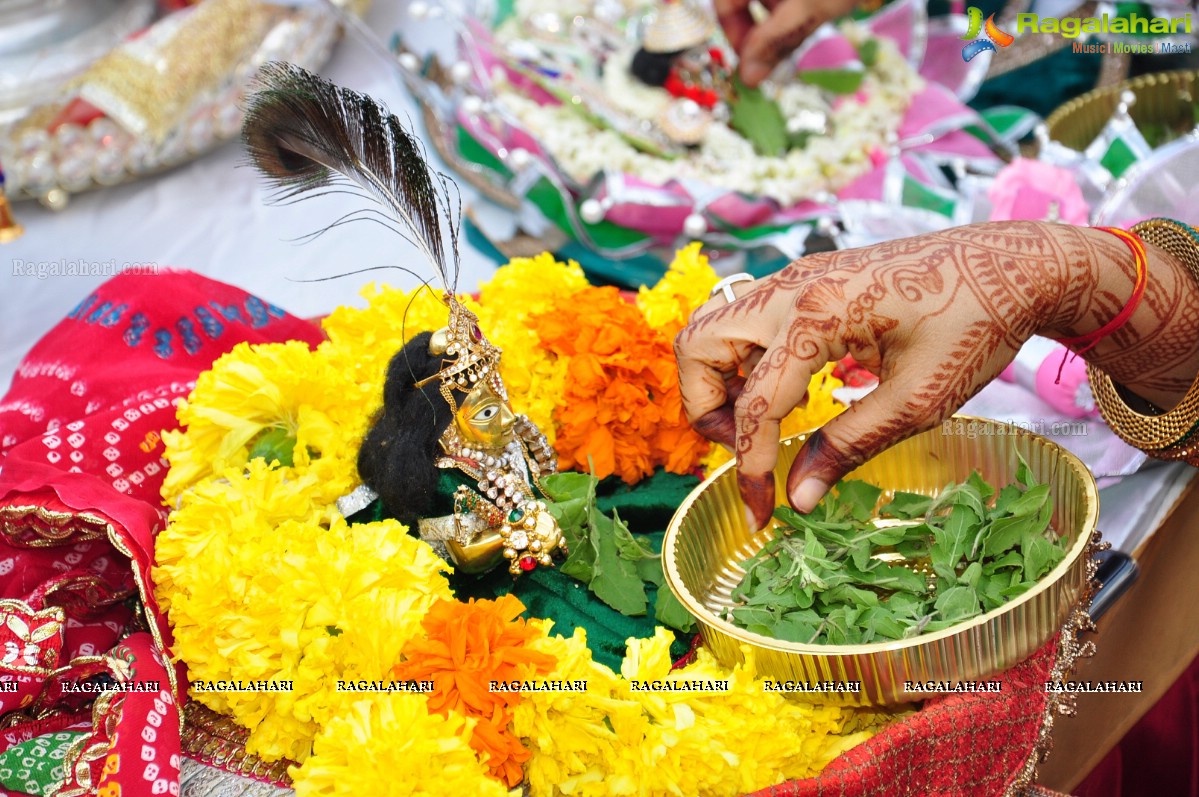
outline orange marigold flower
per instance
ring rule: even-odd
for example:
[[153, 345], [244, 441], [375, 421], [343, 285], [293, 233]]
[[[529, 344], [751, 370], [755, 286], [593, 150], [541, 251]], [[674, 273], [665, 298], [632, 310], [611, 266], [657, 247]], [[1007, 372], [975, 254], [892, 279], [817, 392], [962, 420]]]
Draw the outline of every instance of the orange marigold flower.
[[401, 650], [402, 660], [392, 670], [396, 680], [432, 680], [435, 689], [428, 696], [428, 710], [444, 715], [452, 712], [479, 719], [472, 732], [470, 746], [484, 758], [492, 774], [511, 788], [523, 780], [522, 764], [531, 755], [511, 730], [512, 711], [520, 701], [520, 691], [490, 691], [491, 681], [521, 681], [550, 673], [557, 661], [553, 656], [531, 649], [527, 643], [542, 636], [539, 623], [526, 621], [518, 616], [526, 609], [516, 596], [505, 595], [493, 601], [472, 599], [467, 603], [446, 599], [433, 604], [422, 623], [426, 638], [414, 638]]
[[582, 289], [573, 296], [571, 312], [554, 311], [531, 318], [543, 346], [561, 357], [570, 357], [565, 392], [555, 413], [557, 432], [555, 444], [563, 469], [592, 470], [599, 479], [616, 473], [630, 485], [650, 474], [659, 464], [674, 473], [691, 472], [708, 449], [708, 442], [690, 428], [683, 412], [672, 342], [662, 331], [651, 327], [637, 306], [625, 300], [614, 287]]

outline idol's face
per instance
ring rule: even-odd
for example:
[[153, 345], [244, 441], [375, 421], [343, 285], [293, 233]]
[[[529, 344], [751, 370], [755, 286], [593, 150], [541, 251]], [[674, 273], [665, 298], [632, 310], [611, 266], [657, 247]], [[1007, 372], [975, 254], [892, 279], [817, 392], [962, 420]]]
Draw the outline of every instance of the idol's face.
[[458, 433], [466, 444], [486, 451], [500, 451], [513, 439], [513, 428], [515, 417], [510, 407], [484, 380], [478, 384], [462, 401], [454, 421]]

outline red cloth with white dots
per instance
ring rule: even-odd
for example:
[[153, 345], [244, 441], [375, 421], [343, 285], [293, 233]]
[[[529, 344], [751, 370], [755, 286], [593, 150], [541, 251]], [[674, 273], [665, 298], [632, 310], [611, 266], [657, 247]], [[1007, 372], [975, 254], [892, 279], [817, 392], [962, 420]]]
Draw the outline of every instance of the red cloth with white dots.
[[[169, 464], [163, 457], [162, 430], [176, 428], [175, 405], [190, 392], [199, 373], [238, 343], [301, 340], [315, 346], [322, 338], [319, 328], [236, 288], [183, 270], [149, 275], [120, 275], [102, 285], [30, 350], [0, 405], [0, 626], [0, 681], [17, 681], [16, 692], [0, 691], [0, 719], [19, 709], [35, 714], [48, 707], [91, 725], [93, 733], [85, 748], [87, 769], [71, 770], [72, 785], [91, 793], [129, 797], [178, 793], [179, 756], [178, 703], [184, 683], [182, 668], [168, 673], [170, 630], [149, 589], [155, 536], [167, 517], [158, 494]], [[101, 671], [162, 686], [109, 701], [101, 715], [93, 716], [89, 696], [65, 696], [57, 684], [65, 680], [95, 678]], [[140, 596], [144, 617], [135, 617], [131, 597]], [[23, 740], [22, 723], [8, 734], [13, 742]]]
[[315, 346], [322, 338], [319, 328], [237, 288], [185, 271], [167, 271], [156, 274], [124, 274], [111, 279], [85, 298], [27, 354], [18, 369], [9, 392], [0, 403], [0, 458], [5, 470], [36, 463], [74, 473], [86, 473], [102, 478], [117, 490], [157, 506], [159, 490], [166, 468], [158, 435], [163, 428], [175, 428], [174, 403], [189, 393], [198, 374], [239, 342], [301, 340]]

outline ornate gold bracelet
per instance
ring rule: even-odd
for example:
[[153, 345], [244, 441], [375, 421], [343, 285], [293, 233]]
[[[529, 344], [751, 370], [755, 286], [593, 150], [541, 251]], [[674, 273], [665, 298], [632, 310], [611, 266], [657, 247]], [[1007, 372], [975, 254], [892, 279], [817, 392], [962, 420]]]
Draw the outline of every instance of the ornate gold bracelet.
[[[1187, 444], [1199, 427], [1199, 376], [1179, 404], [1167, 412], [1151, 415], [1142, 414], [1129, 407], [1116, 385], [1106, 373], [1093, 365], [1088, 365], [1088, 376], [1097, 405], [1110, 428], [1124, 441], [1160, 459], [1186, 459], [1199, 458], [1199, 445]], [[1199, 284], [1199, 232], [1184, 224], [1170, 219], [1156, 218], [1135, 225], [1131, 231], [1146, 241], [1166, 251], [1181, 262]]]

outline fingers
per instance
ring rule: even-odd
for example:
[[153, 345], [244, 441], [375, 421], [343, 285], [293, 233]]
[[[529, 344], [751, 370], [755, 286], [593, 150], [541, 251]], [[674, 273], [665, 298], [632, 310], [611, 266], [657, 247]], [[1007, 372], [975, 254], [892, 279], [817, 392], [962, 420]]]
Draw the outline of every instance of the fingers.
[[684, 329], [675, 340], [675, 348], [683, 409], [691, 425], [707, 438], [731, 447], [735, 437], [732, 413], [733, 403], [739, 395], [744, 381], [739, 374], [739, 366], [759, 345], [737, 324], [712, 323], [699, 330], [693, 326]]
[[770, 75], [774, 68], [827, 19], [821, 3], [816, 0], [782, 0], [774, 8], [768, 19], [745, 33], [740, 46], [736, 48], [740, 54], [739, 72], [742, 80], [749, 87], [757, 86]]
[[734, 407], [744, 388], [745, 379], [739, 375], [725, 379], [726, 400], [723, 405], [707, 413], [692, 423], [692, 427], [704, 437], [731, 450], [735, 446], [736, 434]]
[[827, 423], [807, 440], [791, 467], [787, 482], [788, 500], [798, 512], [810, 512], [833, 485], [850, 471], [890, 446], [916, 433], [932, 427], [940, 420], [936, 413], [913, 406], [910, 402], [911, 386], [904, 387], [900, 380], [893, 378], [881, 382], [877, 389], [853, 404], [848, 410]]
[[764, 4], [773, 10], [765, 21], [747, 30], [739, 30], [739, 37], [734, 47], [740, 56], [740, 77], [749, 88], [756, 86], [769, 76], [773, 69], [822, 24], [851, 12], [856, 0], [775, 0]]
[[[695, 311], [689, 324], [676, 337], [674, 348], [679, 371], [680, 389], [685, 413], [695, 429], [709, 439], [731, 447], [735, 438], [731, 406], [739, 395], [744, 382], [739, 373], [744, 362], [761, 350], [750, 330], [748, 321], [734, 319], [731, 305], [723, 294], [718, 294]], [[745, 282], [732, 284], [731, 289], [737, 298], [753, 290], [753, 283]]]
[[[724, 288], [712, 295], [704, 304], [693, 311], [689, 319], [689, 323], [694, 322], [717, 310], [728, 306], [732, 303], [724, 293]], [[743, 280], [728, 285], [726, 289], [732, 292], [735, 300], [754, 290], [761, 283], [751, 280]]]
[[788, 348], [785, 330], [768, 350], [748, 380], [735, 408], [738, 483], [746, 510], [747, 522], [752, 529], [760, 529], [768, 523], [775, 508], [774, 468], [777, 462], [781, 420], [803, 401], [813, 372], [827, 361], [827, 349], [821, 340], [813, 337], [802, 355]]
[[724, 32], [727, 39], [734, 50], [739, 52], [742, 43], [746, 35], [754, 26], [754, 22], [749, 10], [749, 0], [715, 0], [714, 7], [719, 23]]

